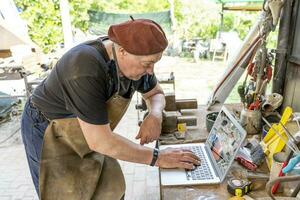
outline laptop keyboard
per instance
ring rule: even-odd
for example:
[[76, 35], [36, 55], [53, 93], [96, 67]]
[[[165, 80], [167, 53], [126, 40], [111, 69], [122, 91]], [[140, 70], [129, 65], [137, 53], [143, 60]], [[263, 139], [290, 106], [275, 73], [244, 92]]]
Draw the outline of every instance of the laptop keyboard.
[[201, 165], [199, 166], [194, 166], [196, 167], [192, 170], [186, 170], [186, 175], [188, 180], [206, 180], [213, 179], [213, 176], [208, 164], [201, 146], [189, 146], [191, 147], [187, 147], [183, 148], [186, 149], [190, 150], [201, 159]]

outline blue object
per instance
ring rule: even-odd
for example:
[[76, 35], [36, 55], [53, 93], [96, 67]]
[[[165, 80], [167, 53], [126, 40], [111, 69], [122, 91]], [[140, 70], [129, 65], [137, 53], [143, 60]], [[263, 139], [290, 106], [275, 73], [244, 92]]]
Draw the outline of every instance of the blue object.
[[293, 170], [295, 166], [299, 163], [300, 163], [300, 154], [290, 160], [288, 164], [285, 168], [283, 168], [282, 172], [285, 174]]
[[[15, 104], [17, 103], [17, 99], [14, 97], [6, 97], [8, 98], [4, 97], [6, 98], [0, 98], [0, 118], [4, 118], [11, 112], [14, 105]], [[2, 95], [7, 96], [9, 95], [0, 91], [0, 96]]]
[[35, 108], [34, 108], [30, 102], [30, 99], [26, 102], [22, 116], [21, 127], [21, 132], [23, 141], [25, 148], [26, 155], [29, 166], [30, 171], [32, 178], [37, 194], [39, 194], [39, 178], [40, 158], [42, 147], [44, 133], [48, 125], [48, 121], [44, 119], [40, 112]]
[[[29, 98], [26, 103], [23, 111], [21, 125], [21, 130], [22, 138], [25, 149], [27, 159], [30, 171], [35, 188], [38, 195], [39, 195], [39, 176], [40, 162], [40, 158], [42, 150], [43, 140], [45, 131], [49, 123], [45, 118], [41, 112], [36, 108], [35, 108], [31, 102], [31, 98]], [[70, 115], [65, 118], [72, 118], [77, 117], [74, 115]]]

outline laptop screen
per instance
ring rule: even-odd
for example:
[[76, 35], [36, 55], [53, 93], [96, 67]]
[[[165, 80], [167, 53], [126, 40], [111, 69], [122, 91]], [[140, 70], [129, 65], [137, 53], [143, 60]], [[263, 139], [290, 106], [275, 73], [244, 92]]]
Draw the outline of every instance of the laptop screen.
[[209, 135], [206, 144], [209, 149], [210, 149], [212, 157], [215, 161], [219, 169], [220, 175], [224, 175], [229, 168], [245, 136], [246, 135], [242, 132], [238, 123], [232, 116], [229, 117], [224, 111], [224, 109], [222, 109], [219, 114]]

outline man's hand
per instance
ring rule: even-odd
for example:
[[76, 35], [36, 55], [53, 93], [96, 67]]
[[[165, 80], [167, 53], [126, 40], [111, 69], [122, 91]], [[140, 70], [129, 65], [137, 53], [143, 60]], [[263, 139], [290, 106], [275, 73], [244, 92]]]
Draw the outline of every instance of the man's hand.
[[197, 166], [201, 164], [201, 160], [195, 155], [191, 152], [192, 151], [176, 148], [166, 148], [168, 149], [161, 150], [159, 154], [158, 159], [156, 163], [156, 166], [163, 168], [180, 168], [189, 169], [189, 170], [193, 169], [196, 164]]
[[146, 144], [158, 139], [160, 135], [161, 131], [161, 126], [162, 118], [153, 114], [150, 112], [144, 120], [140, 127], [140, 129], [138, 135], [137, 134], [136, 139], [140, 139], [140, 144], [142, 145], [146, 143]]

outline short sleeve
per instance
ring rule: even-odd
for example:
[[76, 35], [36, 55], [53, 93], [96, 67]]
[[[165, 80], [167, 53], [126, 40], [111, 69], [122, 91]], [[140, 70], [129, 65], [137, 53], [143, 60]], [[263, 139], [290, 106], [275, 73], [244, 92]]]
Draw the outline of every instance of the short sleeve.
[[101, 125], [109, 123], [107, 110], [106, 105], [106, 93], [105, 77], [101, 78], [97, 77], [85, 76], [81, 76], [69, 80], [65, 80], [63, 86], [64, 97], [66, 109], [73, 113], [79, 118], [84, 121], [88, 123], [94, 124]]
[[137, 91], [143, 94], [148, 92], [152, 90], [156, 85], [157, 83], [157, 79], [155, 75], [156, 74], [151, 75], [147, 75], [149, 74], [145, 75], [138, 81], [137, 82]]

